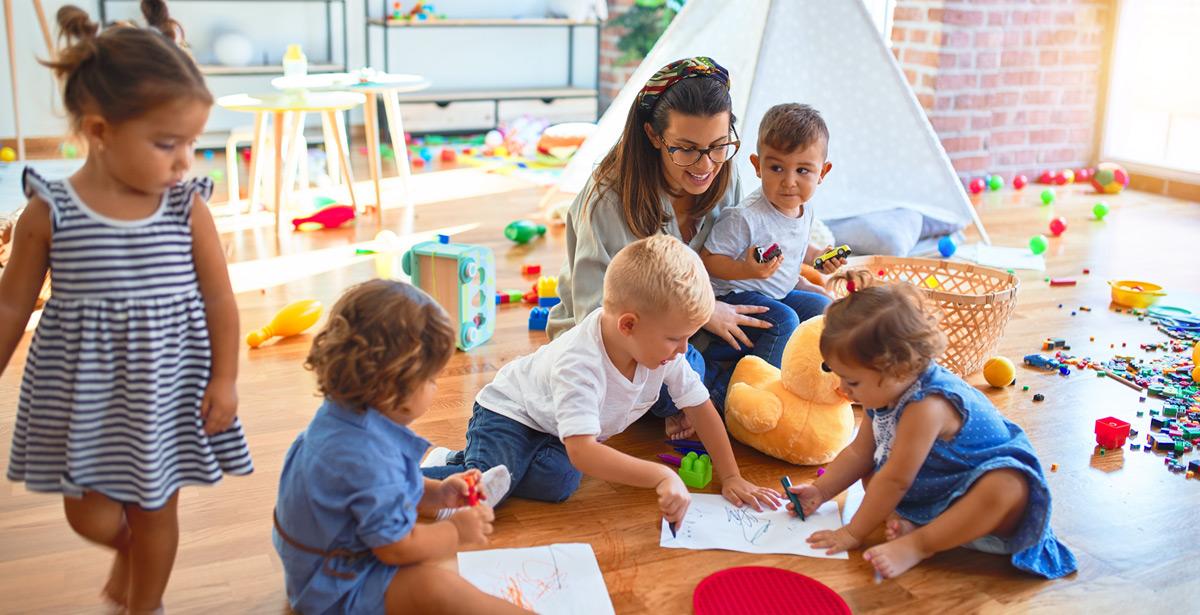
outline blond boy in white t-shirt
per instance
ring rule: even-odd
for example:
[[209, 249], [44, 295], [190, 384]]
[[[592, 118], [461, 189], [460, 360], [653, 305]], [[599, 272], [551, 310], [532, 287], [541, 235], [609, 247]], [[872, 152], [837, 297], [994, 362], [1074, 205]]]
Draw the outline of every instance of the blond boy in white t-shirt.
[[575, 327], [543, 347], [504, 366], [493, 381], [478, 394], [467, 431], [464, 451], [433, 450], [423, 464], [426, 477], [439, 478], [473, 468], [484, 472], [484, 492], [494, 506], [509, 495], [554, 502], [565, 501], [578, 487], [582, 473], [607, 481], [657, 490], [659, 508], [670, 523], [681, 521], [691, 499], [675, 468], [634, 457], [604, 444], [648, 411], [665, 384], [674, 404], [683, 409], [711, 457], [724, 496], [733, 504], [775, 508], [781, 500], [777, 491], [751, 484], [741, 477], [723, 424], [700, 378], [684, 359], [688, 340], [711, 316], [715, 297], [700, 257], [676, 238], [658, 234], [629, 244], [613, 258], [605, 275], [603, 305]]

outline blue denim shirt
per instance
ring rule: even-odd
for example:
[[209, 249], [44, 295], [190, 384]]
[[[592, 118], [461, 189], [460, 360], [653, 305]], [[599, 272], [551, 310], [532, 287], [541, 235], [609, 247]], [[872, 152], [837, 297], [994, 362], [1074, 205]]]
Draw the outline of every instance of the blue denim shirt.
[[[417, 519], [417, 505], [423, 496], [424, 480], [418, 465], [430, 442], [371, 408], [360, 414], [327, 398], [305, 431], [298, 435], [287, 454], [281, 475], [276, 507], [277, 521], [289, 537], [308, 547], [326, 551], [338, 549], [365, 551], [396, 542], [409, 534]], [[288, 597], [294, 610], [307, 613], [342, 612], [382, 609], [383, 595], [397, 568], [383, 563], [370, 554], [352, 561], [331, 561], [334, 570], [354, 573], [353, 578], [338, 578], [323, 572], [323, 558], [288, 545], [275, 531], [274, 543], [284, 565]]]

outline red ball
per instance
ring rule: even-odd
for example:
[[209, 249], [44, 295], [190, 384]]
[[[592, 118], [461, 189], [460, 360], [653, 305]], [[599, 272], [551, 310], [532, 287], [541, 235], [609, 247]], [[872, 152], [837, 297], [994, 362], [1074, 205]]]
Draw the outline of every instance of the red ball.
[[969, 188], [972, 194], [978, 194], [982, 192], [985, 188], [985, 183], [984, 179], [980, 178], [973, 178], [969, 184]]
[[1061, 170], [1053, 174], [1053, 183], [1057, 185], [1064, 185], [1068, 183], [1068, 179], [1064, 172]]
[[1060, 236], [1067, 228], [1067, 220], [1063, 217], [1057, 217], [1052, 219], [1049, 225], [1050, 231], [1053, 236]]
[[1048, 170], [1044, 170], [1039, 176], [1037, 180], [1039, 184], [1052, 184], [1054, 181], [1054, 176], [1052, 172]]
[[1085, 182], [1090, 180], [1092, 174], [1091, 169], [1087, 168], [1081, 168], [1075, 171], [1075, 180], [1080, 183]]
[[455, 150], [450, 148], [443, 148], [440, 153], [440, 158], [441, 162], [446, 163], [452, 163], [456, 161], [457, 156]]
[[1026, 176], [1022, 174], [1018, 174], [1013, 178], [1012, 183], [1013, 188], [1017, 190], [1021, 190], [1028, 184], [1028, 180]]

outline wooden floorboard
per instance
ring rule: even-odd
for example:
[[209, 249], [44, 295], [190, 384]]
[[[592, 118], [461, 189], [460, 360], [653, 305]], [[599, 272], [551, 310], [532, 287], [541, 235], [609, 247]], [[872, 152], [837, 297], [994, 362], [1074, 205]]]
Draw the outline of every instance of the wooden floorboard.
[[[1129, 418], [1145, 434], [1149, 418], [1134, 418], [1135, 410], [1159, 407], [1113, 381], [1084, 374], [1067, 378], [1018, 369], [1018, 386], [986, 392], [1004, 413], [1026, 429], [1045, 466], [1059, 464], [1048, 477], [1054, 497], [1053, 527], [1080, 559], [1079, 573], [1051, 583], [1018, 573], [1004, 558], [959, 550], [938, 555], [899, 578], [877, 584], [858, 550], [846, 561], [658, 548], [658, 515], [651, 492], [585, 478], [577, 495], [560, 505], [514, 500], [497, 511], [495, 547], [583, 541], [593, 546], [618, 613], [689, 613], [693, 587], [706, 575], [728, 567], [749, 564], [777, 566], [812, 576], [838, 591], [858, 613], [967, 612], [1092, 612], [1126, 607], [1141, 612], [1170, 607], [1187, 611], [1200, 594], [1193, 557], [1200, 557], [1200, 533], [1194, 529], [1200, 482], [1166, 472], [1160, 455], [1124, 450], [1099, 458], [1094, 449], [1092, 422], [1106, 414]], [[302, 336], [241, 353], [240, 411], [257, 469], [251, 477], [230, 477], [217, 487], [185, 489], [180, 504], [182, 535], [177, 564], [165, 599], [175, 613], [280, 613], [286, 610], [281, 568], [270, 544], [270, 517], [284, 452], [318, 406], [310, 375], [301, 368], [310, 338]], [[1015, 360], [1038, 349], [1040, 339], [1052, 335], [1069, 339], [1074, 353], [1104, 360], [1119, 352], [1138, 354], [1137, 344], [1165, 339], [1148, 324], [1108, 310], [1108, 279], [1145, 278], [1177, 291], [1200, 292], [1195, 263], [1200, 232], [1200, 205], [1134, 192], [1106, 198], [1114, 209], [1105, 223], [1089, 220], [1095, 196], [1078, 186], [1061, 189], [1057, 213], [1071, 220], [1068, 233], [1050, 243], [1047, 274], [1023, 272], [1017, 308], [999, 350]], [[0, 612], [78, 613], [101, 612], [97, 594], [108, 568], [108, 556], [72, 534], [63, 519], [60, 498], [27, 493], [20, 485], [0, 482]], [[478, 222], [454, 240], [495, 248], [500, 288], [527, 288], [533, 280], [518, 275], [521, 263], [536, 262], [553, 275], [561, 265], [565, 242], [561, 227], [529, 246], [517, 247], [503, 239], [501, 228], [513, 219], [531, 214], [541, 192], [507, 186], [504, 192], [446, 201], [430, 186], [416, 217], [419, 231]], [[494, 340], [473, 352], [456, 354], [440, 379], [435, 407], [413, 427], [434, 443], [460, 447], [473, 398], [503, 364], [543, 343], [544, 334], [527, 331], [525, 307], [502, 307]], [[275, 286], [270, 279], [250, 280], [238, 297], [243, 333], [260, 326], [287, 301], [311, 297], [331, 304], [345, 286], [373, 276], [370, 259], [350, 260], [349, 264]], [[256, 227], [224, 235], [232, 261], [240, 263], [369, 240], [376, 231], [365, 222], [355, 228], [286, 237], [278, 247], [265, 228]], [[1035, 205], [1038, 189], [985, 195], [978, 207], [996, 244], [1023, 245], [1033, 233], [1043, 232], [1052, 210]], [[751, 480], [773, 485], [785, 472], [798, 481], [814, 478], [816, 468], [791, 466], [735, 444], [742, 471]], [[7, 460], [20, 378], [29, 336], [0, 380], [0, 456]], [[664, 451], [660, 424], [644, 420], [610, 443], [644, 459]], [[1042, 275], [1077, 277], [1077, 287], [1049, 288]], [[399, 212], [388, 209], [385, 223], [396, 224]], [[1044, 404], [1031, 402], [1035, 391], [1047, 396]]]

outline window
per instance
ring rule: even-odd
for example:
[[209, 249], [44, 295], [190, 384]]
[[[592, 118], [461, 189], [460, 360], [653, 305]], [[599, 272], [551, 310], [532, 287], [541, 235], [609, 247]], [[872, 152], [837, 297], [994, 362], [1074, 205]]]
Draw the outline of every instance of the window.
[[1101, 158], [1143, 167], [1154, 173], [1190, 180], [1200, 179], [1200, 78], [1200, 36], [1200, 3], [1184, 0], [1121, 0], [1118, 8], [1102, 147]]

